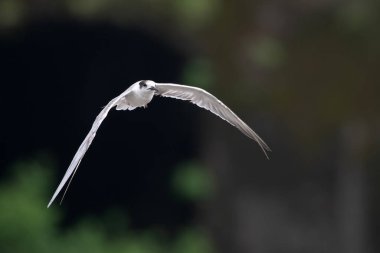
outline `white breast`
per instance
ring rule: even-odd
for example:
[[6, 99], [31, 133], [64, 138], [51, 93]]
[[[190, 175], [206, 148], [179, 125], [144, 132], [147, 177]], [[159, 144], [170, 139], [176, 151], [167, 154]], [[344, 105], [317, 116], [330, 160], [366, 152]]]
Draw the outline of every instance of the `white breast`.
[[142, 92], [130, 91], [125, 97], [121, 98], [117, 104], [116, 110], [132, 110], [136, 108], [137, 107], [145, 107], [152, 99], [154, 95], [154, 92]]

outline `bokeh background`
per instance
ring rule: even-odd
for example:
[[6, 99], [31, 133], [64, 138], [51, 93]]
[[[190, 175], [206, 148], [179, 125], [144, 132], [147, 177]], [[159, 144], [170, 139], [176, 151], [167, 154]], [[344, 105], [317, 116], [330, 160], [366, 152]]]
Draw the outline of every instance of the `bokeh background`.
[[[119, 0], [0, 0], [0, 82], [1, 86], [0, 163], [0, 252], [32, 252], [219, 253], [341, 252], [348, 253], [379, 252], [380, 143], [379, 86], [380, 54], [380, 2], [373, 0], [292, 0], [288, 1], [158, 0], [123, 1]], [[110, 112], [82, 163], [61, 206], [56, 202], [50, 209], [45, 208], [78, 147], [101, 108], [133, 83], [141, 79], [188, 84], [207, 89], [221, 99], [254, 128], [273, 150], [268, 161], [257, 145], [228, 124], [207, 112], [188, 103], [165, 98], [155, 98], [146, 110]]]

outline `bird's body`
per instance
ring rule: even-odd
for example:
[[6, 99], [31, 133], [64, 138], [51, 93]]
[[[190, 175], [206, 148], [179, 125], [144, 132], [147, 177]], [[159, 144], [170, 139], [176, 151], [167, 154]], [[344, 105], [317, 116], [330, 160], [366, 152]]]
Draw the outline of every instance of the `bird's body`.
[[121, 97], [119, 101], [116, 104], [116, 110], [132, 110], [138, 107], [146, 107], [148, 103], [152, 100], [155, 93], [154, 90], [149, 90], [141, 89], [139, 85], [132, 85], [130, 90], [126, 90], [125, 95]]
[[157, 83], [149, 80], [137, 81], [125, 91], [110, 101], [102, 110], [96, 118], [91, 129], [77, 151], [71, 163], [48, 205], [48, 208], [70, 178], [69, 183], [64, 194], [65, 194], [70, 183], [82, 159], [92, 142], [98, 129], [108, 113], [110, 109], [116, 106], [116, 110], [132, 110], [139, 107], [146, 107], [148, 103], [152, 100], [155, 95], [174, 98], [188, 101], [210, 111], [237, 128], [244, 134], [257, 142], [267, 157], [268, 157], [266, 151], [270, 151], [270, 149], [266, 143], [245, 123], [231, 110], [219, 100], [211, 94], [204, 90], [196, 87], [175, 84], [165, 83]]

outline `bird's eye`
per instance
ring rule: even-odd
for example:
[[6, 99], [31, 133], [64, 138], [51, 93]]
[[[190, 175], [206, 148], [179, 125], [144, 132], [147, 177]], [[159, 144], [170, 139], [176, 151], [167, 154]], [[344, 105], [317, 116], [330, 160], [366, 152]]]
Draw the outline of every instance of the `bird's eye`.
[[144, 80], [139, 83], [141, 89], [142, 88], [145, 87], [143, 88], [147, 87], [146, 81]]

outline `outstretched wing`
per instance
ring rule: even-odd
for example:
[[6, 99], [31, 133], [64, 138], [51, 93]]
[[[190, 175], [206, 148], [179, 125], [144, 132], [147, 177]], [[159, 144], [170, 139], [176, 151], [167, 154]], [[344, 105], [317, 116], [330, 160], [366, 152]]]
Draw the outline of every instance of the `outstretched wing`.
[[201, 107], [210, 111], [234, 126], [238, 129], [244, 134], [248, 137], [256, 141], [259, 145], [268, 159], [269, 159], [266, 151], [271, 151], [269, 147], [258, 135], [229, 108], [214, 96], [206, 91], [200, 88], [182, 85], [166, 83], [157, 83], [156, 87], [158, 91], [157, 94], [166, 97], [176, 98], [177, 99], [189, 101]]
[[55, 199], [66, 183], [70, 178], [70, 181], [66, 188], [65, 192], [62, 198], [62, 200], [79, 165], [81, 161], [92, 142], [95, 136], [98, 129], [112, 107], [116, 105], [119, 100], [129, 92], [129, 90], [127, 90], [117, 97], [111, 100], [102, 110], [98, 115], [95, 120], [89, 132], [84, 140], [78, 149], [65, 174], [49, 203], [47, 207], [49, 207]]

